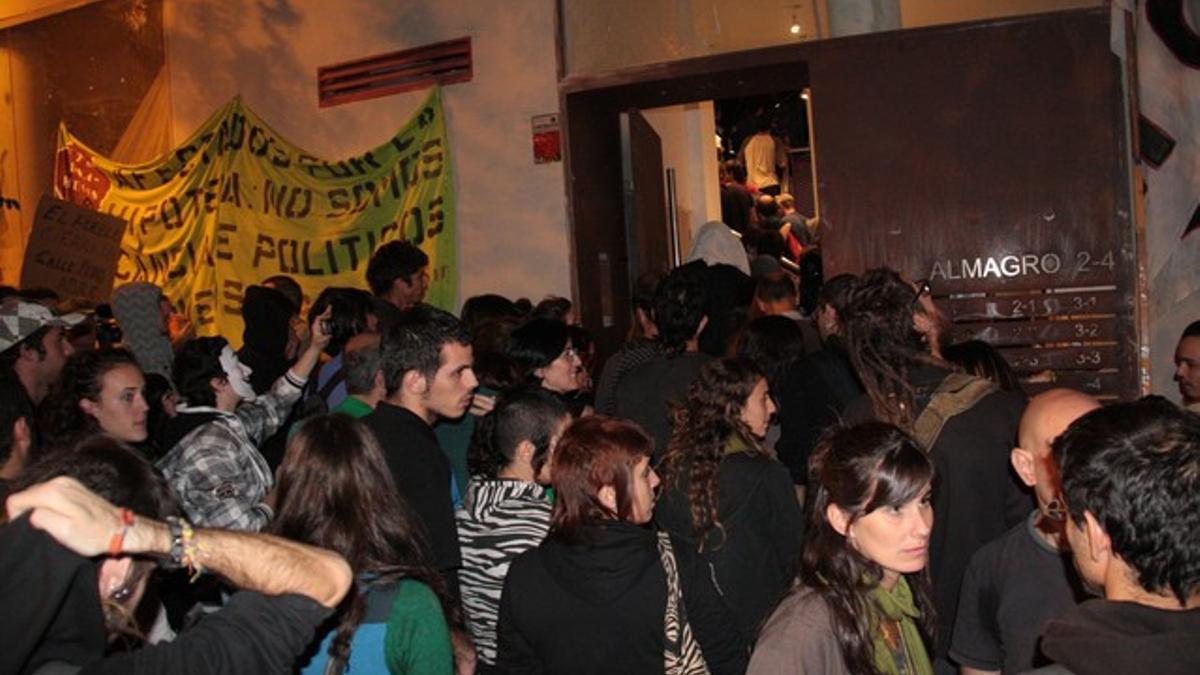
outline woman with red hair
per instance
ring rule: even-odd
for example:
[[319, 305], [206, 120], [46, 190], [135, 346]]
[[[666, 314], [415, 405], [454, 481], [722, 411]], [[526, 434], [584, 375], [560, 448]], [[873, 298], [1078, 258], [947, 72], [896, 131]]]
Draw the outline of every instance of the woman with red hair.
[[596, 415], [579, 419], [566, 429], [553, 457], [551, 475], [556, 496], [549, 534], [540, 546], [519, 556], [511, 565], [500, 604], [497, 668], [498, 672], [587, 673], [742, 673], [747, 664], [744, 646], [726, 630], [732, 619], [713, 589], [704, 566], [650, 527], [658, 478], [650, 464], [652, 442], [635, 424]]

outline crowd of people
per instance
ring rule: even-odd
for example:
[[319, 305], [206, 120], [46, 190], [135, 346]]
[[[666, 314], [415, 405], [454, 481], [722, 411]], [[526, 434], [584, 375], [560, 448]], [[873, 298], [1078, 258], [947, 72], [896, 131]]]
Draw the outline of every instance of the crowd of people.
[[[265, 279], [245, 292], [243, 336], [195, 337], [159, 288], [144, 282], [119, 287], [109, 307], [87, 314], [57, 314], [53, 294], [5, 289], [0, 305], [0, 595], [11, 608], [0, 621], [0, 672], [633, 673], [1196, 673], [1200, 666], [1200, 417], [1158, 396], [1103, 405], [1084, 393], [1054, 388], [1030, 397], [996, 351], [983, 342], [953, 344], [951, 326], [924, 283], [885, 268], [832, 277], [811, 294], [778, 261], [794, 238], [801, 257], [812, 256], [812, 224], [784, 216], [767, 193], [753, 203], [743, 238], [722, 222], [704, 225], [684, 266], [637, 279], [629, 340], [602, 363], [570, 300], [551, 296], [538, 303], [490, 294], [468, 298], [457, 316], [423, 304], [429, 258], [412, 244], [391, 241], [373, 252], [362, 289], [330, 287], [308, 300], [287, 276]], [[1187, 405], [1200, 401], [1200, 322], [1179, 341], [1176, 377]]]

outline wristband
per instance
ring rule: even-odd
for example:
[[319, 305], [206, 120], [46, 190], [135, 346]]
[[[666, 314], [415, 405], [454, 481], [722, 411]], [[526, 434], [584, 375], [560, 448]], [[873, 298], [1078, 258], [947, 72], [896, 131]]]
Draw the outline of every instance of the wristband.
[[128, 531], [135, 524], [135, 517], [132, 511], [126, 508], [121, 508], [119, 514], [119, 521], [120, 525], [117, 532], [112, 535], [108, 550], [109, 556], [116, 556], [121, 553], [124, 539]]
[[183, 565], [184, 550], [183, 545], [183, 527], [184, 521], [180, 518], [173, 516], [169, 516], [165, 519], [168, 525], [171, 538], [170, 559], [172, 566], [177, 568]]
[[171, 559], [174, 566], [187, 568], [191, 574], [190, 581], [195, 582], [205, 571], [199, 560], [201, 551], [194, 538], [195, 534], [191, 524], [181, 518], [168, 516], [167, 521], [169, 526], [172, 540], [171, 551]]

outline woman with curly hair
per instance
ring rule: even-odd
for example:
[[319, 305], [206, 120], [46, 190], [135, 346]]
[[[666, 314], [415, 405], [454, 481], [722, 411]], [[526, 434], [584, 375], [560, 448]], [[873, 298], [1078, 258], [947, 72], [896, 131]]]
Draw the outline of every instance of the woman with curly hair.
[[925, 574], [933, 515], [930, 499], [934, 469], [926, 453], [911, 438], [890, 423], [870, 422], [828, 433], [815, 450], [811, 464], [813, 495], [809, 515], [809, 530], [795, 587], [768, 619], [754, 649], [749, 674], [788, 673], [891, 675], [931, 675], [933, 671], [926, 647], [935, 625]]
[[803, 533], [803, 517], [789, 472], [760, 445], [774, 409], [765, 375], [747, 359], [724, 359], [707, 364], [673, 412], [674, 431], [661, 464], [664, 490], [654, 513], [659, 526], [692, 545], [708, 563], [721, 595], [737, 620], [741, 634], [749, 643], [769, 610], [786, 591], [792, 579]]
[[440, 574], [432, 567], [421, 526], [400, 495], [377, 440], [361, 422], [337, 413], [307, 419], [290, 441], [277, 480], [277, 512], [267, 531], [285, 538], [338, 552], [350, 565], [356, 577], [355, 585], [307, 652], [298, 665], [300, 673], [360, 672], [377, 673], [452, 674], [453, 654], [447, 619], [459, 620], [458, 612], [449, 600]]
[[74, 353], [64, 366], [61, 379], [40, 407], [39, 429], [45, 447], [68, 447], [92, 434], [102, 433], [126, 443], [141, 444], [147, 440], [147, 414], [149, 407], [143, 395], [145, 377], [133, 355], [124, 349], [106, 349]]

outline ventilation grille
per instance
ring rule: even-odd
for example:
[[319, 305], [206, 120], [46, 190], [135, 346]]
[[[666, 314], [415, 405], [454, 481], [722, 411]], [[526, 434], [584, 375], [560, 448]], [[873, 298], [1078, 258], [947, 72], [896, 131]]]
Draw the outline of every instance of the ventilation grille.
[[327, 107], [381, 97], [411, 90], [426, 88], [435, 84], [447, 84], [471, 81], [473, 73], [471, 37], [457, 39], [318, 68], [318, 85], [319, 107]]

